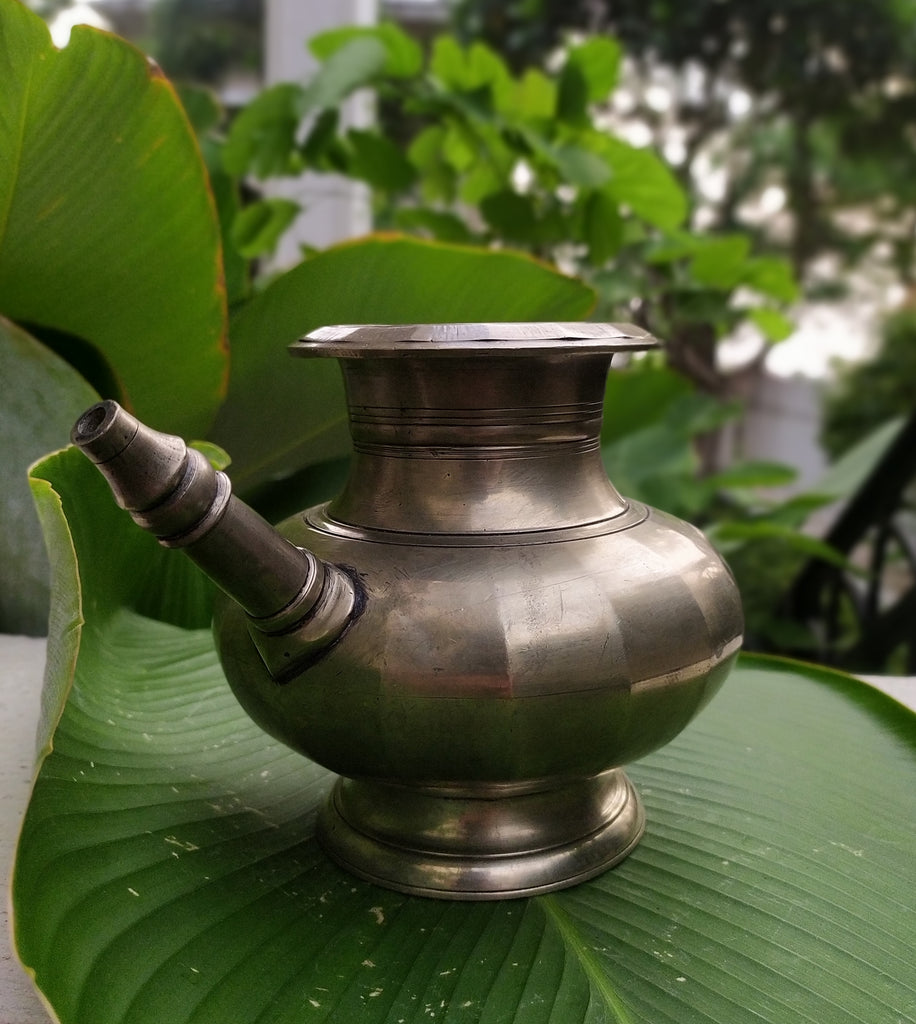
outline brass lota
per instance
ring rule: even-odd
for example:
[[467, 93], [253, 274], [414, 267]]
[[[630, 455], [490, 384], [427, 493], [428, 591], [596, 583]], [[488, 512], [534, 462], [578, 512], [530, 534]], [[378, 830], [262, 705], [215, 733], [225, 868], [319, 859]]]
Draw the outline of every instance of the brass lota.
[[110, 400], [90, 408], [75, 425], [72, 439], [108, 478], [119, 504], [166, 546], [184, 549], [222, 589], [213, 627], [227, 681], [245, 710], [267, 732], [340, 776], [319, 819], [318, 838], [331, 858], [358, 876], [401, 891], [454, 899], [493, 899], [549, 891], [590, 878], [624, 858], [639, 841], [645, 822], [641, 801], [620, 767], [673, 739], [720, 687], [738, 651], [744, 629], [738, 591], [725, 564], [695, 527], [621, 496], [605, 475], [599, 444], [606, 376], [614, 354], [655, 347], [655, 339], [634, 326], [582, 323], [493, 323], [327, 327], [292, 345], [294, 356], [339, 358], [345, 379], [354, 452], [349, 480], [338, 498], [272, 526], [232, 495], [228, 477], [177, 438], [150, 430]]

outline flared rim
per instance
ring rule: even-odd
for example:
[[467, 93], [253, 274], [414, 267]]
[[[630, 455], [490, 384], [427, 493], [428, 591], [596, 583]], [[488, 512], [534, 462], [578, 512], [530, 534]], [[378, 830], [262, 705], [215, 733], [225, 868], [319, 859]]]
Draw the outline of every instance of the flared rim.
[[460, 323], [382, 325], [332, 325], [316, 329], [289, 347], [292, 355], [350, 357], [412, 354], [422, 352], [429, 355], [506, 354], [533, 352], [562, 354], [568, 352], [587, 351], [595, 354], [647, 350], [659, 347], [659, 342], [648, 332], [632, 324], [573, 322], [480, 322]]

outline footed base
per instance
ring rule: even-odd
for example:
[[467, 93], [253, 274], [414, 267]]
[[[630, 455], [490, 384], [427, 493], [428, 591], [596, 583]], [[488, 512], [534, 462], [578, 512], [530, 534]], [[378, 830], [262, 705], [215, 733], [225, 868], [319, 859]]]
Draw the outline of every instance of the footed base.
[[621, 770], [615, 769], [594, 777], [571, 781], [547, 790], [521, 791], [508, 787], [481, 787], [480, 794], [437, 788], [417, 788], [340, 778], [318, 820], [318, 840], [332, 859], [357, 876], [395, 890], [430, 897], [460, 900], [489, 900], [527, 896], [575, 885], [606, 870], [627, 856], [638, 842], [646, 826], [643, 808], [635, 789]]

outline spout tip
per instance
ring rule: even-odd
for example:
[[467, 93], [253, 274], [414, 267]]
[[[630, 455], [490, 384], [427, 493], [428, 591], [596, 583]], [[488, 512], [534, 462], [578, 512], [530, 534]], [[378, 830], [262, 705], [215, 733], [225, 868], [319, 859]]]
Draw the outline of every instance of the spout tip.
[[139, 422], [113, 400], [105, 400], [94, 405], [84, 412], [76, 422], [71, 432], [71, 441], [85, 453], [93, 462], [99, 464], [109, 461], [123, 451], [133, 440], [139, 430]]
[[180, 438], [159, 432], [145, 426], [116, 402], [109, 399], [93, 405], [80, 416], [71, 432], [71, 440], [90, 461], [94, 463], [108, 482], [120, 506], [133, 512], [151, 508], [172, 493], [185, 472], [188, 461], [188, 449]]

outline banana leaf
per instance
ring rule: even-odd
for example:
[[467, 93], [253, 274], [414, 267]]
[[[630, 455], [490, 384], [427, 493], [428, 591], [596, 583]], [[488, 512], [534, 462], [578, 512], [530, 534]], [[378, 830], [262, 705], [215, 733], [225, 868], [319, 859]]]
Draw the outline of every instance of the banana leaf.
[[397, 894], [356, 880], [326, 860], [314, 842], [314, 816], [332, 781], [327, 772], [266, 738], [246, 719], [225, 686], [206, 624], [209, 596], [190, 564], [158, 547], [114, 507], [94, 469], [71, 448], [47, 458], [32, 471], [33, 486], [56, 572], [38, 775], [18, 846], [12, 896], [15, 940], [20, 957], [58, 1019], [66, 1024], [297, 1024], [304, 1021], [607, 1024], [762, 1024], [898, 1024], [916, 1019], [916, 965], [912, 956], [916, 801], [916, 716], [859, 680], [808, 665], [746, 656], [709, 708], [672, 744], [629, 768], [647, 806], [648, 832], [634, 853], [614, 870], [573, 889], [534, 898], [481, 904], [451, 903]]

